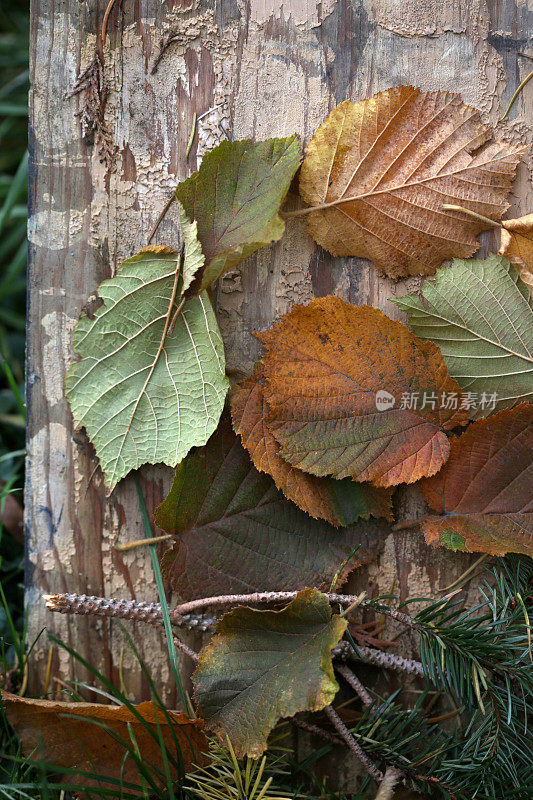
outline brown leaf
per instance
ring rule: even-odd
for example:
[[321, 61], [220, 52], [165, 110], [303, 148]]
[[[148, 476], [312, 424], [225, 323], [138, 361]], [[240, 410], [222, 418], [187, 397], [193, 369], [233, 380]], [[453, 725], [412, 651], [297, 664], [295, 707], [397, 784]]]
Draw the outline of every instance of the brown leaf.
[[[359, 481], [370, 481], [376, 486], [388, 486], [415, 481], [439, 471], [449, 455], [449, 444], [445, 431], [467, 423], [467, 410], [442, 407], [441, 396], [448, 398], [453, 392], [460, 402], [459, 386], [448, 374], [441, 352], [433, 343], [420, 341], [402, 324], [391, 320], [376, 308], [351, 306], [334, 296], [313, 300], [307, 307], [296, 307], [271, 330], [256, 335], [268, 348], [264, 369], [266, 382], [265, 395], [270, 411], [268, 420], [271, 431], [282, 446], [281, 455], [293, 465], [318, 476], [329, 475], [339, 478], [350, 476]], [[414, 409], [402, 407], [416, 394], [421, 403], [426, 396], [426, 407]]]
[[369, 484], [356, 483], [349, 478], [342, 481], [312, 475], [291, 465], [280, 456], [280, 445], [271, 432], [267, 419], [268, 411], [263, 392], [263, 365], [258, 361], [253, 376], [234, 386], [231, 395], [231, 406], [234, 430], [241, 436], [242, 443], [249, 453], [256, 468], [272, 476], [276, 485], [287, 497], [312, 517], [325, 520], [336, 526], [349, 524], [357, 518], [382, 517], [392, 521], [392, 488], [376, 488]]
[[464, 105], [459, 96], [448, 92], [428, 92], [405, 86], [387, 90], [359, 103], [343, 102], [330, 113], [311, 141], [300, 173], [300, 194], [307, 204], [321, 208], [309, 215], [309, 231], [316, 241], [335, 256], [357, 256], [370, 259], [391, 277], [433, 274], [444, 260], [454, 256], [466, 258], [478, 249], [477, 234], [489, 226], [485, 223], [466, 218], [460, 214], [441, 211], [442, 204], [455, 203], [497, 221], [508, 207], [506, 200], [521, 151], [502, 142], [492, 142], [492, 130], [482, 123], [479, 111]]
[[533, 294], [533, 214], [529, 214], [520, 218], [502, 221], [500, 255], [506, 256], [517, 268], [523, 282], [528, 286]]
[[512, 409], [506, 409], [472, 424], [462, 436], [452, 442], [449, 460], [438, 475], [419, 482], [430, 507], [442, 515], [426, 517], [421, 523], [428, 543], [441, 544], [455, 549], [484, 552], [497, 555], [513, 552], [533, 555], [533, 502], [530, 497], [533, 483], [533, 404], [523, 403]]
[[[156, 741], [146, 728], [126, 706], [101, 705], [79, 702], [60, 702], [24, 698], [1, 691], [1, 695], [8, 720], [21, 737], [24, 755], [33, 760], [42, 760], [56, 766], [77, 770], [77, 774], [67, 774], [63, 782], [80, 786], [97, 787], [106, 781], [79, 773], [87, 772], [138, 785], [141, 779], [132, 757], [124, 758], [126, 748], [113, 737], [118, 736], [132, 748], [129, 723], [142, 758], [150, 769], [150, 764], [164, 773], [157, 723], [167, 750], [172, 779], [178, 779], [179, 775], [171, 760], [177, 761], [174, 736], [178, 742], [186, 771], [196, 764], [200, 766], [207, 764], [208, 743], [203, 730], [203, 720], [189, 720], [186, 714], [168, 711], [172, 726], [163, 712], [151, 702], [143, 702], [134, 708], [154, 732]], [[165, 782], [153, 771], [154, 779], [163, 786]]]

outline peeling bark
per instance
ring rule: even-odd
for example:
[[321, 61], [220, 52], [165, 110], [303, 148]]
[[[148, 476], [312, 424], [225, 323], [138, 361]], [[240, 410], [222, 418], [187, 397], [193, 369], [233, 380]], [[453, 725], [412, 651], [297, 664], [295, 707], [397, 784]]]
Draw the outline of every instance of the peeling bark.
[[[532, 13], [521, 0], [216, 0], [149, 0], [123, 4], [123, 11], [111, 17], [105, 44], [106, 72], [110, 90], [105, 116], [119, 151], [110, 173], [82, 140], [75, 114], [79, 98], [64, 99], [91, 56], [104, 7], [95, 0], [58, 0], [53, 4], [32, 2], [30, 241], [27, 395], [29, 414], [26, 501], [27, 555], [26, 601], [30, 607], [30, 639], [46, 625], [116, 682], [123, 635], [113, 622], [48, 614], [41, 599], [42, 593], [71, 592], [157, 601], [148, 552], [141, 550], [119, 553], [114, 544], [144, 537], [134, 484], [127, 478], [107, 500], [95, 456], [83, 432], [74, 431], [62, 383], [71, 356], [71, 327], [100, 282], [114, 273], [120, 262], [144, 245], [153, 224], [177, 182], [196, 168], [203, 154], [224, 138], [265, 137], [296, 132], [307, 142], [330, 108], [348, 97], [356, 99], [400, 83], [457, 90], [494, 124], [530, 64], [519, 52], [528, 52]], [[261, 350], [251, 331], [265, 328], [296, 304], [331, 292], [354, 304], [371, 303], [397, 319], [402, 315], [387, 300], [417, 288], [417, 278], [394, 284], [361, 259], [335, 259], [312, 244], [301, 221], [290, 221], [284, 240], [257, 253], [224, 276], [216, 289], [217, 311], [226, 346], [228, 369], [248, 372]], [[427, 595], [450, 583], [469, 564], [468, 556], [427, 549], [418, 530], [392, 533], [380, 561], [352, 579], [350, 590], [364, 585], [371, 594], [396, 588], [402, 599], [415, 592]], [[156, 632], [133, 626], [133, 637], [168, 703], [177, 703], [163, 642]], [[530, 84], [514, 106], [503, 134], [514, 141], [529, 142], [533, 92]], [[170, 485], [170, 469], [145, 467], [142, 474], [149, 512], [161, 501]], [[126, 645], [124, 660], [125, 683], [132, 698], [148, 697], [148, 686]], [[397, 503], [399, 519], [416, 517], [423, 505], [416, 489], [401, 490]], [[510, 216], [524, 215], [529, 184], [528, 166], [521, 166]], [[30, 691], [39, 691], [49, 646], [42, 638], [34, 652]], [[52, 675], [90, 679], [66, 654], [55, 651]], [[156, 233], [155, 243], [176, 244], [175, 210], [171, 210]], [[217, 107], [199, 121], [188, 163], [184, 157], [193, 117]], [[162, 40], [175, 33], [154, 74], [151, 70]], [[397, 652], [412, 656], [415, 644], [405, 635]], [[484, 249], [495, 246], [490, 232], [484, 238]]]

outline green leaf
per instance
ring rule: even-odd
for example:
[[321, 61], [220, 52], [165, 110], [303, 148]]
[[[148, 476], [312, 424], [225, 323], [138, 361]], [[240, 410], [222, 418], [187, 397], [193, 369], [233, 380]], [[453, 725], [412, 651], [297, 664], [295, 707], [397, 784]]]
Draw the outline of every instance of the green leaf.
[[219, 427], [204, 448], [195, 449], [178, 467], [171, 492], [155, 513], [155, 522], [164, 530], [177, 536], [176, 545], [163, 556], [162, 568], [174, 588], [184, 600], [229, 593], [269, 590], [298, 590], [308, 586], [328, 588], [337, 570], [357, 547], [356, 553], [341, 570], [338, 586], [357, 565], [371, 561], [382, 547], [390, 526], [383, 520], [359, 521], [339, 530], [323, 520], [312, 519], [283, 496], [269, 475], [257, 471], [232, 428], [229, 415], [224, 415]]
[[[515, 268], [500, 256], [492, 255], [485, 260], [454, 260], [451, 266], [438, 271], [435, 279], [426, 281], [422, 287], [422, 296], [411, 295], [392, 301], [409, 315], [409, 326], [418, 338], [434, 342], [441, 350], [451, 376], [457, 380], [463, 390], [477, 394], [476, 407], [472, 409], [472, 417], [485, 416], [492, 411], [512, 406], [521, 401], [533, 398], [533, 302], [525, 285], [519, 280]], [[489, 397], [482, 402], [483, 392], [488, 397], [496, 392], [495, 404], [489, 402]]]
[[228, 386], [222, 341], [209, 299], [205, 293], [185, 303], [172, 331], [169, 327], [175, 304], [194, 269], [201, 265], [194, 235], [194, 224], [183, 220], [184, 264], [180, 274], [180, 255], [167, 247], [146, 248], [123, 263], [116, 277], [102, 283], [97, 291], [103, 303], [92, 317], [82, 314], [74, 332], [74, 348], [82, 359], [72, 364], [66, 376], [66, 392], [77, 426], [84, 426], [100, 460], [107, 487], [111, 490], [122, 477], [145, 463], [163, 463], [174, 467], [183, 459], [192, 446], [204, 444], [218, 424]]
[[267, 736], [280, 718], [292, 716], [300, 711], [318, 711], [330, 704], [339, 688], [333, 673], [331, 652], [346, 630], [346, 621], [337, 615], [332, 615], [327, 598], [315, 589], [306, 589], [281, 611], [263, 611], [241, 607], [225, 615], [217, 625], [215, 637], [201, 653], [198, 666], [192, 678], [201, 715], [210, 729], [215, 731], [223, 742], [228, 736], [238, 757], [248, 756], [256, 758], [267, 748]]
[[275, 138], [253, 144], [251, 140], [225, 141], [204, 156], [200, 169], [177, 187], [176, 196], [183, 205], [188, 216], [197, 221], [199, 238], [206, 261], [206, 268], [198, 275], [190, 291], [191, 295], [206, 288], [224, 272], [261, 247], [281, 238], [285, 226], [278, 212], [301, 161], [300, 145], [295, 135], [279, 139]]

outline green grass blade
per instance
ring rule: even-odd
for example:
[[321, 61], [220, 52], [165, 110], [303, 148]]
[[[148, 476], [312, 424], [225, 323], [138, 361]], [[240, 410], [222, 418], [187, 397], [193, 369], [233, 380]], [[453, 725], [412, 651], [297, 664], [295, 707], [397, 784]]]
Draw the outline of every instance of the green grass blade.
[[[162, 578], [155, 545], [150, 544], [149, 549], [162, 611], [169, 655], [173, 676], [177, 686], [179, 695], [184, 707], [185, 713], [189, 714], [186, 698], [181, 679], [174, 640]], [[137, 472], [135, 472], [135, 481], [145, 532], [146, 538], [153, 538], [153, 535], [139, 477]]]

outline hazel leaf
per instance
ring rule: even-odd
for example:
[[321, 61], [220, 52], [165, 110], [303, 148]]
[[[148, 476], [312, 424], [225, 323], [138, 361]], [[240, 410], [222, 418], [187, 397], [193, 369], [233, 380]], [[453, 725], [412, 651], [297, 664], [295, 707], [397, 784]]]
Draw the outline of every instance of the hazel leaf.
[[222, 274], [261, 247], [281, 239], [285, 225], [278, 212], [301, 161], [300, 144], [295, 136], [255, 142], [248, 140], [225, 141], [204, 156], [199, 170], [177, 186], [176, 198], [183, 204], [186, 214], [198, 223], [198, 236], [206, 261], [204, 269], [200, 271], [189, 291], [189, 295], [196, 294], [205, 289]]
[[[331, 296], [314, 300], [306, 307], [297, 306], [270, 330], [255, 335], [268, 347], [264, 361], [265, 395], [270, 411], [268, 422], [270, 429], [281, 445], [281, 456], [294, 466], [317, 476], [350, 477], [381, 487], [413, 482], [440, 469], [448, 457], [449, 444], [446, 432], [467, 422], [468, 413], [462, 409], [459, 386], [448, 374], [442, 355], [434, 344], [421, 342], [401, 323], [393, 321], [376, 308], [351, 306], [338, 298]], [[453, 394], [459, 407], [454, 410], [447, 401]]]
[[523, 282], [528, 286], [530, 293], [533, 293], [533, 214], [529, 214], [519, 218], [502, 221], [500, 254], [510, 260], [516, 267]]
[[492, 140], [492, 130], [481, 121], [480, 112], [463, 104], [459, 95], [443, 91], [433, 92], [404, 86], [389, 89], [357, 103], [347, 100], [333, 110], [318, 129], [311, 141], [300, 172], [300, 193], [305, 202], [317, 209], [309, 214], [308, 229], [314, 240], [335, 256], [357, 256], [369, 259], [393, 279], [410, 275], [431, 275], [448, 257], [469, 257], [479, 248], [476, 235], [490, 224], [441, 210], [443, 204], [457, 204], [493, 220], [499, 220], [508, 207], [506, 200], [522, 150]]
[[346, 629], [346, 620], [332, 613], [327, 598], [315, 589], [305, 589], [281, 611], [261, 611], [243, 606], [225, 615], [217, 625], [215, 636], [207, 647], [201, 652], [198, 666], [193, 676], [196, 698], [208, 728], [216, 732], [223, 743], [228, 736], [238, 757], [259, 757], [267, 747], [267, 737], [279, 719], [304, 711], [318, 711], [330, 704], [339, 688], [334, 676], [331, 653]]
[[163, 530], [176, 536], [175, 545], [163, 556], [162, 569], [174, 590], [186, 600], [202, 596], [261, 591], [267, 589], [274, 591], [297, 590], [310, 586], [327, 589], [338, 571], [337, 586], [341, 585], [354, 568], [372, 560], [382, 548], [390, 526], [383, 520], [358, 521], [338, 530], [324, 521], [310, 518], [279, 491], [270, 476], [257, 471], [232, 429], [229, 415], [224, 414], [219, 426], [205, 447], [194, 449], [178, 467], [170, 493], [156, 511], [155, 521]]
[[421, 523], [428, 544], [439, 544], [456, 549], [500, 555], [510, 552], [533, 556], [533, 502], [530, 497], [533, 483], [533, 404], [523, 403], [512, 409], [505, 409], [487, 418], [474, 422], [459, 438], [452, 441], [449, 460], [438, 475], [419, 482], [428, 504], [440, 515], [425, 517]]
[[269, 411], [264, 398], [263, 385], [263, 366], [259, 361], [252, 376], [233, 387], [231, 394], [231, 404], [233, 424], [257, 469], [272, 476], [277, 487], [300, 508], [314, 518], [323, 519], [335, 526], [349, 525], [358, 518], [381, 517], [392, 520], [392, 488], [376, 488], [368, 483], [359, 483], [347, 478], [341, 481], [326, 477], [318, 477], [294, 467], [280, 456], [280, 445], [270, 430], [267, 418]]
[[[67, 783], [97, 789], [104, 787], [111, 791], [120, 782], [142, 785], [142, 777], [122, 740], [133, 750], [132, 733], [141, 758], [154, 767], [153, 776], [163, 791], [167, 786], [164, 776], [165, 764], [161, 749], [160, 735], [168, 751], [167, 757], [170, 774], [174, 780], [180, 780], [180, 771], [168, 756], [175, 753], [178, 743], [185, 768], [188, 772], [196, 765], [201, 766], [207, 763], [208, 743], [204, 733], [202, 720], [190, 720], [186, 714], [161, 709], [152, 702], [144, 702], [134, 707], [136, 714], [125, 706], [56, 701], [25, 698], [2, 691], [1, 696], [7, 718], [21, 738], [23, 755], [29, 759], [67, 768], [72, 771], [64, 778]], [[106, 787], [106, 776], [112, 781]]]
[[108, 489], [112, 490], [121, 478], [146, 463], [176, 466], [193, 446], [205, 443], [218, 423], [228, 388], [222, 340], [210, 301], [206, 293], [185, 302], [172, 330], [170, 323], [183, 287], [202, 263], [195, 236], [194, 223], [182, 224], [184, 237], [184, 261], [182, 270], [180, 254], [166, 247], [147, 248], [123, 263], [116, 276], [100, 285], [97, 292], [103, 303], [92, 318], [83, 312], [74, 330], [74, 349], [82, 359], [70, 365], [66, 378], [66, 392], [76, 425], [85, 427], [99, 459]]
[[487, 416], [492, 411], [508, 407], [533, 397], [533, 302], [526, 287], [519, 281], [516, 269], [499, 256], [492, 255], [484, 260], [454, 260], [451, 266], [441, 269], [434, 280], [427, 281], [422, 285], [421, 295], [411, 295], [392, 301], [407, 314], [410, 328], [419, 339], [433, 342], [440, 348], [450, 374], [460, 385], [464, 393], [469, 392], [472, 404], [471, 413], [473, 417]]

